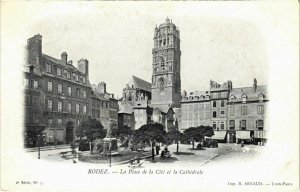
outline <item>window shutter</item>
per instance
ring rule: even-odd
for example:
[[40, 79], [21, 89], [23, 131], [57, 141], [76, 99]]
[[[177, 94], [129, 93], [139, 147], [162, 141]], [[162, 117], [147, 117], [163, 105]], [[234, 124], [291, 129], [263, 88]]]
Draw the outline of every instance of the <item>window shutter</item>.
[[256, 120], [256, 130], [258, 127], [258, 120]]

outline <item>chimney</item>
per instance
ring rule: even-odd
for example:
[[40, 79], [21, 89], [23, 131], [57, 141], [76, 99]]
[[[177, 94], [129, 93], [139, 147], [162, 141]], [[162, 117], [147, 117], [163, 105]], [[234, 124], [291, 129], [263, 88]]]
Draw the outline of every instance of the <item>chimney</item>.
[[98, 91], [102, 94], [106, 93], [106, 83], [104, 82], [100, 82], [98, 85]]
[[39, 34], [38, 34], [34, 36], [33, 37], [28, 39], [27, 42], [27, 59], [28, 65], [37, 65], [41, 64], [42, 54], [42, 36]]
[[68, 65], [72, 65], [73, 63], [73, 61], [71, 60], [67, 62]]
[[254, 87], [254, 92], [256, 92], [257, 88], [257, 82], [256, 78], [254, 78], [253, 89]]
[[87, 77], [88, 75], [89, 67], [88, 69], [89, 64], [87, 59], [80, 59], [78, 62], [78, 69], [81, 73], [86, 74]]
[[61, 60], [65, 66], [67, 63], [67, 53], [66, 52], [62, 52], [61, 56]]

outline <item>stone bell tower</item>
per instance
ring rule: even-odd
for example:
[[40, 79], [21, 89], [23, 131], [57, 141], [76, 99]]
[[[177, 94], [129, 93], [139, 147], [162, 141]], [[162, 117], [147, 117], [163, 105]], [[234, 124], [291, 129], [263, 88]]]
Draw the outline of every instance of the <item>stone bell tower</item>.
[[156, 26], [153, 41], [154, 39], [154, 48], [152, 49], [153, 59], [152, 65], [153, 69], [152, 78], [152, 87], [151, 85], [152, 99], [151, 104], [157, 106], [165, 106], [180, 107], [181, 95], [181, 88], [180, 65], [181, 52], [180, 49], [180, 34], [179, 30], [172, 22], [168, 17], [164, 23], [159, 25], [159, 27]]

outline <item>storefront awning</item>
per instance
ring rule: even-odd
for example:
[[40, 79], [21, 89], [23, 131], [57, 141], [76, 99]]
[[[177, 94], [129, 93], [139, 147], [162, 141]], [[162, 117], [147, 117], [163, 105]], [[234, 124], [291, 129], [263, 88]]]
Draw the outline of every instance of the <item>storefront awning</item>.
[[257, 138], [265, 138], [263, 139], [267, 138], [267, 134], [266, 131], [262, 130], [258, 131], [254, 131], [254, 137]]
[[210, 138], [214, 139], [218, 139], [222, 140], [225, 139], [226, 131], [214, 131], [214, 135]]
[[251, 139], [250, 135], [250, 131], [236, 131], [236, 138], [243, 139]]

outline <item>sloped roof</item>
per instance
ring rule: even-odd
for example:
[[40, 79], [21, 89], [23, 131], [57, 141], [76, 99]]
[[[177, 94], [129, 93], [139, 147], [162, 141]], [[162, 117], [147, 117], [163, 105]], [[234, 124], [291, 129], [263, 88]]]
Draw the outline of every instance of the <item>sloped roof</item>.
[[232, 95], [233, 96], [237, 99], [234, 100], [241, 100], [243, 95], [245, 94], [247, 96], [247, 100], [258, 100], [258, 96], [261, 94], [265, 95], [264, 96], [264, 99], [267, 99], [267, 86], [265, 85], [260, 85], [262, 86], [257, 86], [255, 93], [254, 91], [254, 87], [247, 87], [237, 88], [233, 88], [230, 92], [229, 99]]
[[136, 88], [150, 92], [151, 92], [151, 83], [148, 82], [142, 79], [135, 76], [132, 76], [131, 80], [129, 82], [130, 85], [134, 85], [135, 89]]
[[96, 97], [101, 100], [108, 100], [108, 98], [107, 98], [102, 94], [100, 94], [97, 90], [97, 88], [96, 90], [92, 84], [91, 86], [92, 90], [95, 96]]
[[167, 113], [171, 107], [164, 105], [160, 105], [162, 106], [156, 106], [155, 109], [157, 109], [162, 112], [165, 113]]
[[120, 103], [119, 104], [119, 109], [118, 113], [120, 114], [124, 113], [125, 114], [132, 114], [133, 112], [133, 106], [128, 102], [122, 102]]
[[54, 58], [54, 57], [48, 55], [43, 53], [42, 55], [43, 59], [47, 60], [56, 64], [61, 65], [65, 68], [67, 69], [81, 73], [74, 65], [66, 64], [64, 64], [62, 60]]

